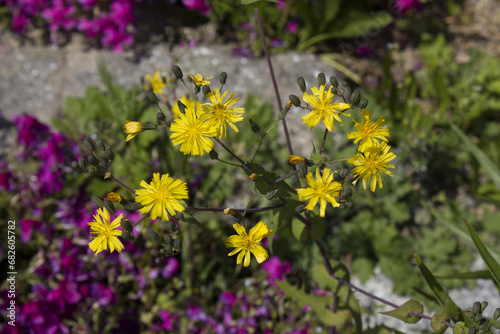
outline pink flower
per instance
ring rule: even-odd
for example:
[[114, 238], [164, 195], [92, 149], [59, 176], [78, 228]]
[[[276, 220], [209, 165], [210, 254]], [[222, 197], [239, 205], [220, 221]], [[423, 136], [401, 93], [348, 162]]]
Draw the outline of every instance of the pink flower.
[[416, 13], [420, 8], [421, 4], [420, 0], [396, 0], [396, 8], [401, 15], [405, 15], [407, 11], [411, 9], [412, 8]]
[[285, 31], [291, 34], [296, 34], [298, 30], [298, 21], [293, 19], [286, 24]]
[[197, 10], [206, 16], [210, 14], [211, 10], [211, 9], [208, 5], [205, 0], [182, 0], [183, 3], [186, 8], [190, 10]]
[[268, 273], [268, 280], [270, 285], [276, 286], [275, 280], [281, 280], [281, 281], [285, 280], [285, 275], [292, 273], [291, 264], [289, 261], [282, 262], [277, 256], [273, 256], [266, 261], [262, 265], [263, 270]]
[[49, 29], [52, 31], [56, 31], [60, 28], [66, 30], [70, 30], [76, 27], [77, 23], [76, 19], [72, 16], [75, 14], [75, 7], [72, 5], [65, 5], [62, 0], [56, 0], [52, 3], [52, 7], [45, 9], [42, 13], [42, 17], [46, 19], [49, 23]]

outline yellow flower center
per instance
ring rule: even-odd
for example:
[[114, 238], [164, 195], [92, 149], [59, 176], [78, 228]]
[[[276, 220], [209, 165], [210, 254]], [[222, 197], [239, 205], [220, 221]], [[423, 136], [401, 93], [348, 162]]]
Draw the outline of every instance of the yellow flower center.
[[226, 111], [226, 107], [219, 103], [220, 104], [213, 105], [214, 118], [221, 119]]

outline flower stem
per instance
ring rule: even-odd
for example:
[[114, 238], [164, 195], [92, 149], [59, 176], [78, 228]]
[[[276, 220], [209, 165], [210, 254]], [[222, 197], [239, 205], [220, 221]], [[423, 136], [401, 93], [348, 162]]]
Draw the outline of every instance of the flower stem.
[[216, 142], [218, 143], [229, 153], [242, 164], [245, 162], [234, 153], [226, 146], [224, 144], [222, 141], [215, 137], [213, 137]]
[[118, 179], [112, 175], [111, 174], [111, 179], [123, 187], [131, 192], [131, 193], [135, 195], [135, 191], [126, 185]]
[[323, 152], [324, 148], [324, 147], [328, 133], [329, 132], [327, 128], [325, 131], [325, 132], [322, 143], [319, 153], [321, 154]]
[[271, 184], [275, 184], [279, 182], [295, 175], [298, 174], [299, 171], [297, 170], [294, 171], [289, 173], [277, 179], [272, 182], [271, 183]]
[[[264, 49], [265, 55], [269, 69], [270, 74], [278, 105], [280, 111], [283, 109], [279, 91], [274, 72], [271, 60], [265, 39], [263, 30], [262, 23], [259, 12], [258, 7], [254, 5], [254, 9], [255, 17], [257, 22], [262, 43]], [[283, 118], [282, 122], [287, 144], [288, 149], [290, 155], [293, 155], [293, 151], [288, 130], [287, 125], [285, 118]]]
[[[283, 207], [286, 205], [286, 201], [282, 201], [284, 202], [278, 204], [266, 207], [251, 209], [253, 208], [243, 209], [244, 208], [238, 209], [231, 209], [237, 212], [245, 212], [245, 211], [249, 213], [262, 212], [278, 208]], [[189, 209], [191, 209], [199, 211], [224, 211], [225, 209], [226, 208], [206, 207], [189, 207]]]

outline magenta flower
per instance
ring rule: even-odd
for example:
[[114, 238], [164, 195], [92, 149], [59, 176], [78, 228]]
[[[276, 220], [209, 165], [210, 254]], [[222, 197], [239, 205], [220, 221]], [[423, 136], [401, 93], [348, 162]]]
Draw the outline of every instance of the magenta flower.
[[46, 19], [49, 24], [49, 29], [52, 31], [56, 31], [60, 29], [69, 30], [75, 28], [77, 24], [77, 20], [73, 16], [76, 10], [73, 5], [68, 5], [64, 4], [63, 0], [54, 0], [52, 4], [51, 8], [47, 8], [43, 10], [41, 16]]
[[12, 20], [12, 31], [16, 32], [17, 33], [25, 33], [27, 29], [28, 24], [30, 23], [30, 20], [22, 11], [17, 13], [13, 13]]
[[356, 55], [361, 58], [370, 58], [375, 52], [375, 51], [372, 47], [365, 45], [361, 45], [363, 46], [359, 46], [356, 51]]
[[179, 269], [179, 264], [178, 260], [174, 257], [169, 257], [166, 262], [167, 262], [161, 272], [161, 276], [166, 279], [168, 279], [172, 277], [176, 274]]
[[156, 332], [164, 330], [170, 330], [170, 331], [174, 330], [174, 326], [173, 324], [177, 315], [178, 314], [171, 315], [168, 311], [162, 310], [160, 310], [158, 315], [162, 322], [153, 326], [152, 331]]
[[17, 115], [12, 117], [12, 121], [15, 125], [18, 131], [18, 135], [17, 142], [22, 145], [29, 147], [34, 143], [36, 146], [49, 132], [49, 128], [30, 115], [22, 114], [24, 115]]
[[291, 34], [296, 34], [298, 30], [299, 25], [297, 20], [291, 19], [287, 24], [285, 28], [285, 31]]
[[104, 33], [101, 41], [103, 45], [111, 47], [112, 51], [117, 52], [122, 52], [124, 48], [124, 45], [130, 45], [133, 43], [134, 39], [132, 35], [125, 32], [121, 30], [116, 27], [109, 27], [104, 29]]
[[58, 287], [54, 290], [50, 291], [47, 295], [46, 300], [50, 302], [54, 302], [58, 307], [60, 311], [64, 312], [68, 304], [74, 305], [78, 303], [81, 298], [77, 288], [77, 284], [73, 282], [70, 282], [65, 279], [60, 281]]
[[0, 190], [12, 191], [14, 188], [14, 176], [8, 165], [3, 161], [1, 162], [0, 163]]
[[207, 16], [211, 13], [211, 9], [205, 0], [182, 0], [183, 3], [186, 8], [190, 10], [197, 10], [203, 14], [203, 15]]
[[405, 15], [408, 10], [413, 9], [417, 13], [420, 8], [421, 4], [420, 0], [396, 0], [396, 8], [401, 15]]
[[277, 256], [273, 256], [266, 261], [262, 265], [263, 270], [268, 273], [268, 281], [271, 286], [276, 286], [275, 280], [279, 280], [281, 281], [285, 280], [285, 275], [292, 273], [291, 264], [289, 261], [282, 262]]
[[33, 229], [37, 231], [39, 231], [44, 228], [45, 224], [42, 222], [37, 220], [31, 219], [23, 219], [19, 222], [20, 226], [21, 234], [20, 233], [20, 238], [22, 242], [27, 243], [30, 241]]

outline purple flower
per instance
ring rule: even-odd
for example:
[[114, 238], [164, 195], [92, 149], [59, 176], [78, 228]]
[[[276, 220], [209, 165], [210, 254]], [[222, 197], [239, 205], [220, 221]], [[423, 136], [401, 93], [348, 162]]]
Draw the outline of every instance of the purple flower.
[[205, 0], [182, 0], [183, 3], [186, 8], [190, 10], [197, 10], [206, 16], [210, 14], [211, 10], [211, 9], [208, 5]]
[[49, 128], [45, 125], [41, 123], [35, 118], [29, 115], [23, 114], [25, 115], [17, 115], [12, 117], [12, 120], [16, 127], [18, 131], [18, 135], [17, 142], [22, 145], [29, 147], [34, 143], [37, 144], [42, 141], [42, 138], [46, 136], [49, 132]]
[[178, 314], [174, 314], [174, 316], [170, 316], [172, 315], [167, 311], [163, 310], [161, 310], [158, 315], [161, 319], [161, 323], [157, 324], [152, 327], [152, 331], [157, 332], [157, 331], [168, 330], [174, 330], [174, 328], [173, 324], [177, 315]]
[[365, 45], [361, 45], [363, 46], [359, 46], [356, 51], [356, 55], [361, 58], [370, 58], [375, 52], [375, 51], [372, 47]]
[[282, 47], [286, 44], [283, 41], [277, 38], [272, 38], [270, 42], [270, 47], [273, 48], [277, 48]]
[[108, 27], [104, 29], [104, 33], [101, 41], [103, 45], [111, 47], [112, 51], [117, 52], [122, 52], [124, 48], [124, 45], [130, 45], [133, 43], [134, 39], [132, 35], [125, 32], [121, 30], [116, 27]]
[[228, 291], [224, 291], [224, 292], [220, 294], [219, 298], [219, 302], [225, 305], [226, 306], [232, 307], [236, 301], [237, 299], [237, 297], [232, 293]]
[[291, 265], [290, 261], [286, 261], [282, 263], [280, 259], [276, 256], [273, 256], [262, 264], [262, 268], [268, 273], [268, 281], [271, 286], [276, 286], [275, 280], [279, 280], [283, 281], [285, 279], [285, 275], [292, 272]]
[[0, 162], [0, 190], [12, 191], [14, 188], [14, 176], [12, 172], [4, 161]]
[[282, 3], [275, 3], [276, 7], [277, 7], [281, 10], [284, 10], [286, 6], [286, 1], [288, 0], [277, 0], [281, 2]]
[[285, 31], [291, 34], [296, 34], [298, 30], [298, 21], [294, 19], [291, 19], [287, 24], [285, 28]]
[[413, 9], [417, 13], [420, 8], [421, 4], [420, 0], [396, 0], [396, 9], [398, 10], [399, 14], [404, 15], [406, 14], [408, 10]]
[[12, 31], [19, 33], [25, 33], [27, 29], [28, 24], [30, 23], [30, 20], [22, 11], [17, 13], [13, 13], [12, 20]]
[[168, 279], [174, 276], [177, 272], [179, 268], [179, 264], [178, 260], [174, 257], [169, 257], [166, 262], [167, 262], [163, 269], [162, 268], [161, 274], [163, 278]]
[[64, 312], [66, 308], [67, 304], [75, 305], [81, 298], [77, 288], [77, 284], [73, 282], [70, 282], [65, 279], [60, 281], [58, 287], [54, 290], [50, 291], [47, 295], [46, 300], [50, 302], [54, 302], [58, 306], [59, 310]]
[[116, 300], [116, 296], [112, 289], [107, 286], [101, 283], [97, 284], [94, 283], [92, 286], [92, 299], [97, 301], [101, 306], [105, 306], [113, 304]]
[[35, 229], [36, 231], [40, 231], [44, 226], [45, 225], [43, 222], [31, 219], [23, 219], [19, 222], [21, 231], [20, 239], [25, 243], [29, 242], [31, 238], [32, 230]]
[[234, 48], [232, 52], [233, 56], [237, 57], [248, 58], [252, 58], [253, 56], [253, 55], [249, 48], [244, 46], [240, 47]]
[[52, 31], [56, 31], [60, 28], [66, 30], [70, 30], [76, 27], [77, 23], [76, 19], [72, 17], [75, 13], [75, 7], [72, 5], [68, 5], [64, 4], [63, 0], [53, 0], [51, 8], [47, 8], [43, 10], [41, 16], [46, 19], [49, 23], [49, 29]]

